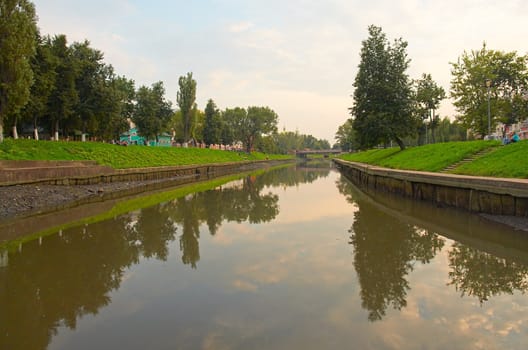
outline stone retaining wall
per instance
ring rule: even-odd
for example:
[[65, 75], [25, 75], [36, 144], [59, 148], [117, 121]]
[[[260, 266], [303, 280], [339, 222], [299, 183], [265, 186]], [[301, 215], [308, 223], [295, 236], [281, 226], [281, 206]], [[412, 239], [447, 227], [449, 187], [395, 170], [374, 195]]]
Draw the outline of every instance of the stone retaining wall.
[[37, 183], [51, 185], [82, 185], [126, 181], [138, 181], [155, 180], [194, 175], [225, 174], [243, 170], [264, 163], [272, 163], [276, 161], [254, 161], [223, 163], [205, 165], [173, 166], [144, 168], [116, 169], [98, 165], [94, 162], [64, 161], [54, 161], [50, 162], [40, 161], [5, 161], [0, 161], [0, 186]]
[[424, 172], [397, 170], [377, 167], [338, 159], [334, 159], [336, 165], [344, 175], [360, 188], [365, 186], [369, 189], [398, 194], [402, 196], [466, 210], [473, 212], [497, 215], [504, 215], [528, 217], [528, 179], [513, 179], [478, 177]]

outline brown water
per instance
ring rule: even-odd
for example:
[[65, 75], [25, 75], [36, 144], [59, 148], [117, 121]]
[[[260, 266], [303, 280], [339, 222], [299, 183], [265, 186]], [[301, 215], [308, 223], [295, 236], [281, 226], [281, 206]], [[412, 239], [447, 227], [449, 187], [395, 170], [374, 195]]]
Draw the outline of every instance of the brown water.
[[528, 288], [528, 236], [471, 215], [379, 195], [369, 196], [353, 186], [337, 172], [324, 165], [285, 168], [245, 177], [208, 191], [191, 194], [95, 223], [70, 228], [0, 253], [0, 349], [415, 349], [524, 349], [528, 343], [528, 296], [523, 294]]

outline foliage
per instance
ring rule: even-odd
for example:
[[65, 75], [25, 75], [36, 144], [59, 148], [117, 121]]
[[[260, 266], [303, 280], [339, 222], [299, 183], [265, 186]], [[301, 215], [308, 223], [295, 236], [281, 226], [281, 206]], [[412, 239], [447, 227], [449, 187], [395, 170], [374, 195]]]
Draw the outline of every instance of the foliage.
[[[51, 123], [52, 132], [55, 139], [58, 139], [60, 122], [67, 123], [69, 118], [75, 118], [75, 110], [79, 99], [79, 95], [76, 89], [75, 82], [77, 74], [77, 70], [71, 48], [67, 44], [67, 40], [65, 35], [58, 35], [53, 38], [51, 44], [51, 51], [57, 61], [57, 65], [55, 67], [56, 81], [48, 100], [48, 116]], [[66, 130], [63, 134], [67, 134]]]
[[347, 119], [344, 124], [339, 127], [335, 135], [336, 145], [342, 149], [343, 151], [348, 152], [354, 150], [358, 148], [357, 141], [356, 142], [357, 137], [355, 131], [353, 127], [353, 119]]
[[6, 139], [4, 143], [0, 144], [0, 159], [15, 160], [94, 160], [103, 165], [107, 165], [116, 168], [131, 168], [165, 166], [172, 166], [202, 164], [233, 162], [270, 159], [288, 159], [288, 156], [263, 154], [258, 152], [250, 154], [216, 150], [195, 148], [157, 147], [127, 146], [129, 147], [96, 142], [59, 142], [39, 141], [23, 139], [16, 140]]
[[2, 0], [0, 3], [0, 142], [3, 142], [3, 131], [4, 121], [8, 115], [16, 115], [21, 108], [25, 105], [29, 98], [30, 88], [33, 83], [33, 74], [30, 61], [35, 52], [37, 28], [36, 23], [36, 14], [34, 6], [29, 0]]
[[350, 109], [353, 120], [353, 127], [357, 134], [358, 142], [361, 148], [368, 148], [382, 143], [397, 142], [401, 149], [405, 148], [402, 138], [414, 133], [416, 125], [412, 110], [412, 93], [410, 81], [406, 73], [409, 63], [406, 52], [407, 43], [400, 38], [390, 44], [381, 28], [371, 25], [368, 29], [370, 37], [362, 42], [361, 59], [358, 72], [354, 82], [354, 106]]
[[268, 107], [260, 107], [252, 106], [247, 108], [247, 112], [244, 118], [238, 120], [238, 127], [235, 131], [235, 133], [244, 145], [247, 153], [249, 153], [253, 150], [255, 142], [264, 134], [268, 134], [276, 132], [277, 127], [278, 115]]
[[461, 141], [465, 141], [467, 138], [467, 131], [459, 122], [455, 121], [452, 122], [449, 118], [445, 117], [439, 121], [437, 128], [437, 140], [440, 142]]
[[[432, 79], [431, 75], [424, 73], [421, 79], [415, 81], [416, 94], [415, 96], [418, 118], [421, 122], [420, 129], [420, 135], [423, 135], [427, 130], [425, 123], [427, 120], [432, 137], [432, 142], [435, 143], [435, 130], [438, 125], [439, 120], [439, 116], [435, 115], [435, 111], [439, 106], [440, 103], [446, 96], [444, 89], [436, 84]], [[423, 143], [419, 141], [419, 145]]]
[[[294, 132], [283, 130], [282, 132], [273, 134], [268, 137], [270, 145], [273, 145], [273, 153], [287, 154], [294, 151], [307, 149], [314, 150], [323, 150], [330, 149], [330, 145], [328, 141], [323, 139], [318, 139], [311, 135], [300, 134], [298, 131]], [[260, 148], [261, 140], [257, 148]]]
[[186, 76], [180, 76], [179, 81], [179, 90], [177, 94], [177, 103], [180, 108], [181, 113], [182, 117], [183, 131], [183, 137], [184, 143], [188, 142], [190, 134], [191, 128], [191, 124], [194, 113], [197, 107], [195, 103], [196, 97], [196, 82], [192, 76], [192, 72], [188, 72]]
[[263, 135], [275, 133], [277, 129], [277, 123], [278, 117], [276, 113], [268, 107], [257, 107], [253, 106], [246, 109], [238, 107], [231, 109], [226, 109], [222, 115], [226, 128], [230, 129], [233, 133], [233, 140], [242, 142], [247, 153], [249, 153], [253, 150], [255, 145], [260, 141]]
[[518, 56], [516, 52], [507, 52], [488, 50], [485, 44], [480, 50], [463, 53], [456, 63], [451, 63], [452, 67], [451, 96], [454, 100], [454, 105], [460, 114], [457, 118], [464, 126], [483, 137], [488, 133], [488, 105], [490, 109], [490, 122], [492, 131], [499, 121], [508, 124], [517, 122], [528, 106], [528, 102], [525, 98], [525, 94], [528, 89], [528, 75], [527, 64], [528, 56]]
[[212, 99], [209, 99], [206, 106], [205, 111], [205, 118], [203, 132], [203, 140], [207, 145], [214, 144], [219, 144], [221, 141], [221, 137], [222, 127], [220, 117], [220, 112]]
[[346, 160], [360, 162], [389, 168], [400, 169], [437, 172], [450, 165], [460, 161], [469, 156], [487, 148], [500, 146], [500, 142], [496, 141], [467, 141], [465, 142], [455, 142], [431, 144], [417, 147], [410, 147], [402, 151], [395, 148], [379, 149], [371, 150], [363, 152], [344, 155], [339, 157]]
[[151, 88], [143, 86], [138, 89], [136, 96], [137, 103], [136, 104], [133, 116], [133, 120], [137, 127], [140, 134], [148, 139], [154, 139], [158, 140], [158, 137], [165, 128], [172, 114], [171, 104], [170, 101], [165, 100], [165, 90], [162, 81], [154, 83]]
[[56, 69], [58, 62], [52, 51], [51, 37], [41, 37], [37, 35], [36, 55], [31, 59], [31, 65], [34, 76], [34, 83], [31, 88], [29, 101], [22, 110], [21, 115], [23, 120], [32, 122], [34, 133], [34, 139], [39, 140], [38, 125], [38, 120], [46, 116], [48, 109], [48, 101], [56, 83], [57, 75]]

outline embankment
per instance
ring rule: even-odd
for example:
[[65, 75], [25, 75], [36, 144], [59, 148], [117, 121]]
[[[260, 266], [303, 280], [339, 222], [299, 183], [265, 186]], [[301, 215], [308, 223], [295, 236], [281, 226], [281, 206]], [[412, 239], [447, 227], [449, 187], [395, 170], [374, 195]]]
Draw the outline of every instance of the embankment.
[[342, 173], [356, 185], [361, 188], [392, 193], [417, 200], [427, 201], [442, 206], [452, 207], [477, 213], [528, 218], [528, 179], [515, 179], [479, 177], [412, 171], [389, 169], [336, 159], [334, 159], [335, 164]]

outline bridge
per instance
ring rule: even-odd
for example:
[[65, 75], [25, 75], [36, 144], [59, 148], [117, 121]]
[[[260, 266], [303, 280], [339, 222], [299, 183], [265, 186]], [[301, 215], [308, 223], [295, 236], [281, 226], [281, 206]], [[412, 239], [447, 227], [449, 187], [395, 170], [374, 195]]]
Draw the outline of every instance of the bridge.
[[330, 149], [328, 150], [299, 150], [295, 153], [297, 157], [302, 158], [307, 158], [309, 154], [310, 155], [322, 155], [325, 157], [327, 157], [332, 154], [338, 154], [342, 153], [342, 150], [338, 150]]

